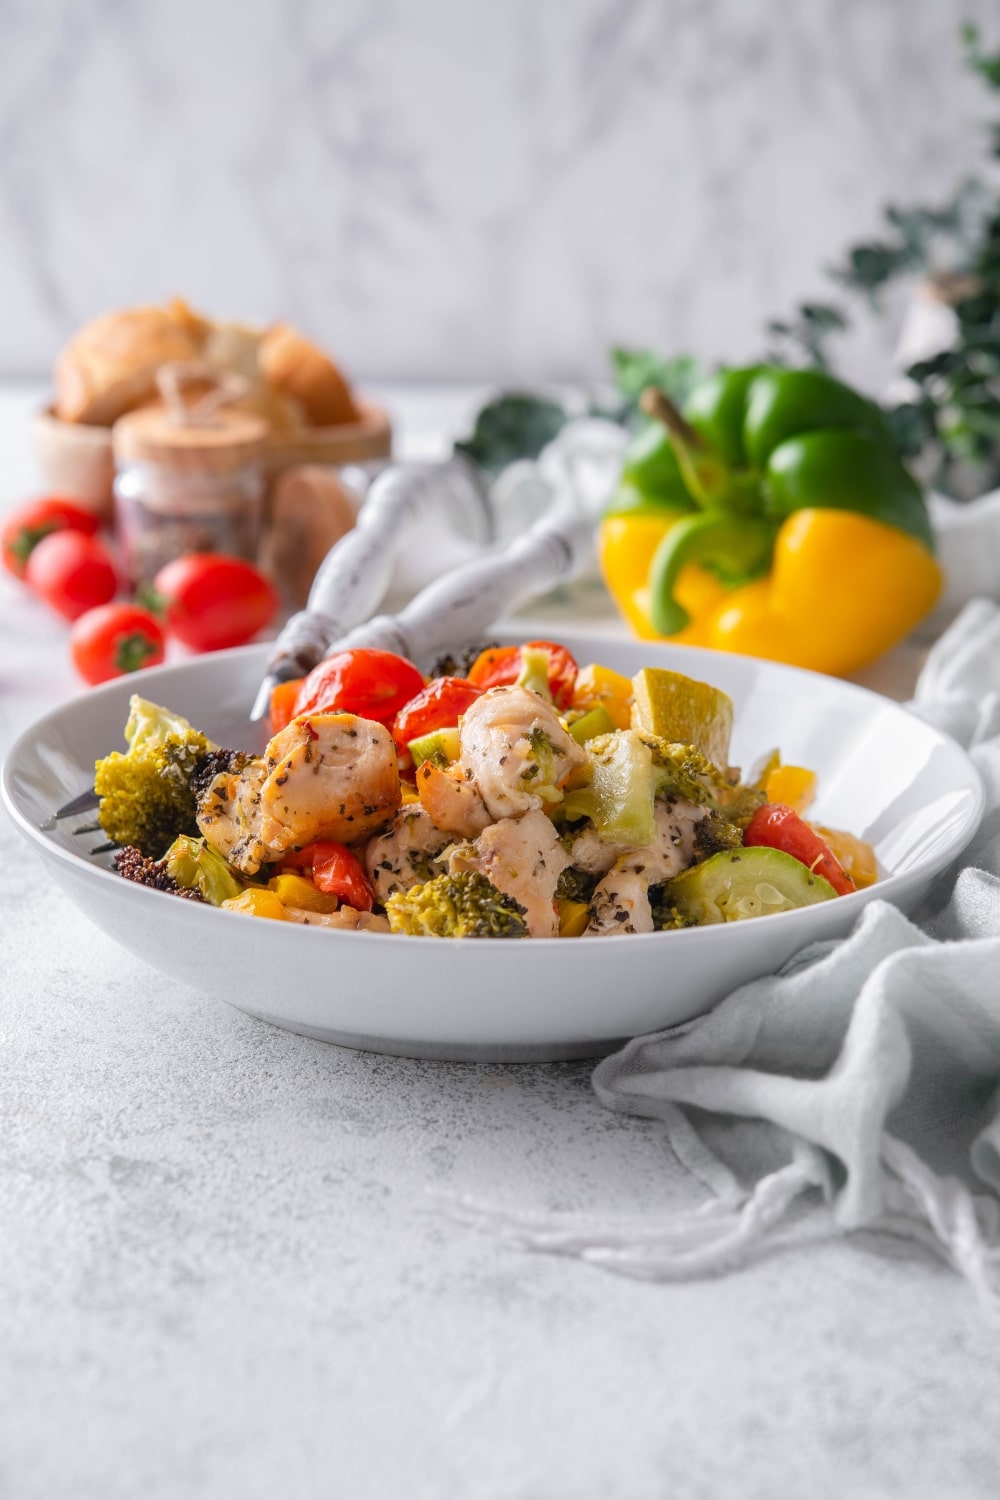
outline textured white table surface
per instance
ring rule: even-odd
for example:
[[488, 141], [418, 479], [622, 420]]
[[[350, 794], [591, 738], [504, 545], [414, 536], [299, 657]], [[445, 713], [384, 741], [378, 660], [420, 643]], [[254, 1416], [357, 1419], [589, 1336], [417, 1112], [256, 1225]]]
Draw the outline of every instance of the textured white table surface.
[[[512, 1252], [440, 1215], [433, 1195], [447, 1189], [523, 1206], [641, 1210], [695, 1198], [655, 1125], [608, 1115], [590, 1091], [588, 1066], [481, 1067], [406, 1061], [345, 1051], [268, 1028], [148, 969], [78, 917], [4, 820], [0, 832], [2, 1082], [0, 1086], [0, 1495], [5, 1500], [134, 1500], [327, 1496], [497, 1500], [753, 1500], [997, 1496], [1000, 1371], [997, 1331], [982, 1319], [965, 1285], [934, 1263], [844, 1242], [766, 1261], [731, 1279], [688, 1285], [641, 1285], [571, 1262]], [[74, 691], [62, 627], [5, 578], [0, 586], [0, 728], [5, 746], [30, 717]], [[475, 404], [475, 393], [390, 393], [409, 451], [431, 452]], [[33, 392], [0, 396], [0, 502], [7, 504], [35, 487], [26, 428]]]

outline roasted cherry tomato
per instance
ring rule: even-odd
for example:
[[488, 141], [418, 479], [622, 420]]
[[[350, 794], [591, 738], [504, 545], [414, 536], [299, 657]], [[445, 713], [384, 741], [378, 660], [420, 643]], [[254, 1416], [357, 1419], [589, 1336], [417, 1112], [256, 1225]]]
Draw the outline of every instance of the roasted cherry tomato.
[[89, 684], [96, 684], [161, 662], [164, 657], [165, 638], [161, 624], [152, 613], [129, 603], [110, 603], [87, 611], [76, 620], [70, 632], [71, 655], [77, 671]]
[[45, 536], [31, 549], [24, 578], [36, 593], [64, 618], [74, 620], [87, 611], [111, 600], [117, 591], [117, 575], [110, 555], [97, 537], [65, 528]]
[[279, 597], [271, 581], [253, 565], [241, 559], [213, 553], [191, 553], [172, 560], [157, 573], [148, 597], [151, 603], [164, 617], [168, 633], [196, 652], [206, 652], [244, 644], [270, 624], [278, 610]]
[[827, 843], [791, 808], [782, 804], [766, 804], [757, 811], [744, 832], [744, 845], [749, 846], [761, 846], [775, 848], [794, 857], [828, 882], [839, 895], [849, 894], [858, 888], [847, 875]]
[[441, 729], [456, 726], [461, 716], [486, 690], [460, 677], [442, 677], [431, 680], [396, 716], [392, 730], [396, 743], [405, 746], [412, 740]]
[[347, 712], [391, 726], [396, 715], [424, 686], [423, 676], [408, 660], [392, 653], [368, 648], [359, 648], [338, 653], [319, 663], [304, 681], [294, 707], [294, 715], [310, 712]]
[[346, 846], [336, 841], [316, 841], [300, 850], [286, 853], [281, 862], [284, 869], [311, 869], [313, 882], [320, 891], [337, 896], [342, 903], [361, 911], [370, 911], [374, 903], [374, 893], [358, 857]]
[[40, 540], [55, 531], [70, 530], [92, 535], [98, 530], [98, 518], [95, 513], [70, 500], [59, 497], [46, 497], [21, 505], [7, 514], [0, 536], [4, 566], [17, 577], [24, 578], [29, 555]]
[[270, 724], [272, 737], [285, 728], [294, 716], [295, 701], [305, 678], [296, 678], [276, 685], [272, 691], [270, 702]]
[[[505, 647], [489, 648], [479, 654], [468, 674], [468, 679], [474, 684], [484, 689], [516, 683], [522, 672], [522, 647]], [[548, 684], [556, 708], [564, 709], [570, 706], [578, 670], [576, 661], [564, 646], [549, 641], [539, 640], [526, 643], [526, 648], [546, 651], [549, 657]]]

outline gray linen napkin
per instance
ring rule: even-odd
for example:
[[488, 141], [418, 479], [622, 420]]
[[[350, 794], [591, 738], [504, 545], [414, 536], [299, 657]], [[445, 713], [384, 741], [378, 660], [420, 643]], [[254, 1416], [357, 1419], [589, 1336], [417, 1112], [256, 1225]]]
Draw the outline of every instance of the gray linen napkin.
[[849, 1231], [879, 1231], [918, 1240], [944, 1257], [993, 1302], [1000, 1292], [1000, 608], [983, 599], [971, 602], [931, 652], [910, 709], [957, 738], [969, 751], [985, 781], [988, 804], [980, 831], [959, 862], [939, 880], [912, 922], [886, 902], [868, 905], [848, 938], [807, 947], [777, 974], [743, 986], [703, 1018], [634, 1040], [596, 1067], [593, 1087], [608, 1109], [661, 1120], [676, 1157], [712, 1194], [694, 1211], [634, 1217], [517, 1215], [465, 1202], [464, 1213], [528, 1247], [573, 1255], [634, 1278], [677, 1279], [733, 1270], [768, 1248]]

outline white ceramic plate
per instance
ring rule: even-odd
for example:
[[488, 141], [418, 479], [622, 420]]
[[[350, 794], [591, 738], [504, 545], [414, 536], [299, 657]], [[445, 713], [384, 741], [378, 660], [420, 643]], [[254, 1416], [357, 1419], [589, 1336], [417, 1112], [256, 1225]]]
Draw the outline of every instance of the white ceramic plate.
[[53, 877], [95, 924], [151, 965], [255, 1016], [296, 1031], [343, 1044], [399, 1054], [457, 1059], [557, 1059], [601, 1054], [625, 1037], [675, 1024], [704, 1011], [739, 984], [774, 970], [806, 943], [847, 933], [865, 903], [883, 898], [909, 910], [970, 839], [982, 813], [983, 793], [976, 770], [958, 745], [888, 700], [840, 681], [749, 658], [560, 632], [582, 664], [595, 659], [629, 675], [644, 665], [663, 665], [712, 682], [730, 694], [737, 707], [732, 759], [746, 768], [776, 744], [787, 761], [815, 768], [821, 785], [815, 818], [872, 841], [886, 878], [869, 890], [788, 913], [719, 926], [668, 933], [589, 940], [449, 941], [330, 931], [257, 919], [171, 898], [125, 881], [81, 850], [99, 838], [74, 838], [72, 829], [87, 819], [51, 820], [52, 812], [91, 783], [94, 759], [121, 745], [129, 695], [135, 691], [182, 714], [220, 744], [260, 749], [265, 736], [246, 720], [269, 648], [261, 646], [220, 653], [140, 673], [91, 691], [47, 715], [18, 739], [3, 768], [3, 797], [20, 830], [46, 862]]

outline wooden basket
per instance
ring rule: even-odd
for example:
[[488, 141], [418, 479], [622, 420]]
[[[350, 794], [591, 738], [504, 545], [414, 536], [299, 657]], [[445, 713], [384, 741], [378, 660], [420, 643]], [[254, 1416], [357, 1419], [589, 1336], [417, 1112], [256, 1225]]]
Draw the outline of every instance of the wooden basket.
[[[110, 428], [63, 422], [48, 406], [34, 419], [35, 448], [47, 490], [74, 499], [94, 511], [109, 525], [112, 519], [114, 466]], [[269, 480], [291, 466], [310, 464], [339, 466], [390, 457], [392, 448], [392, 429], [388, 414], [376, 404], [358, 400], [361, 421], [323, 428], [304, 428], [271, 435], [265, 467]]]

